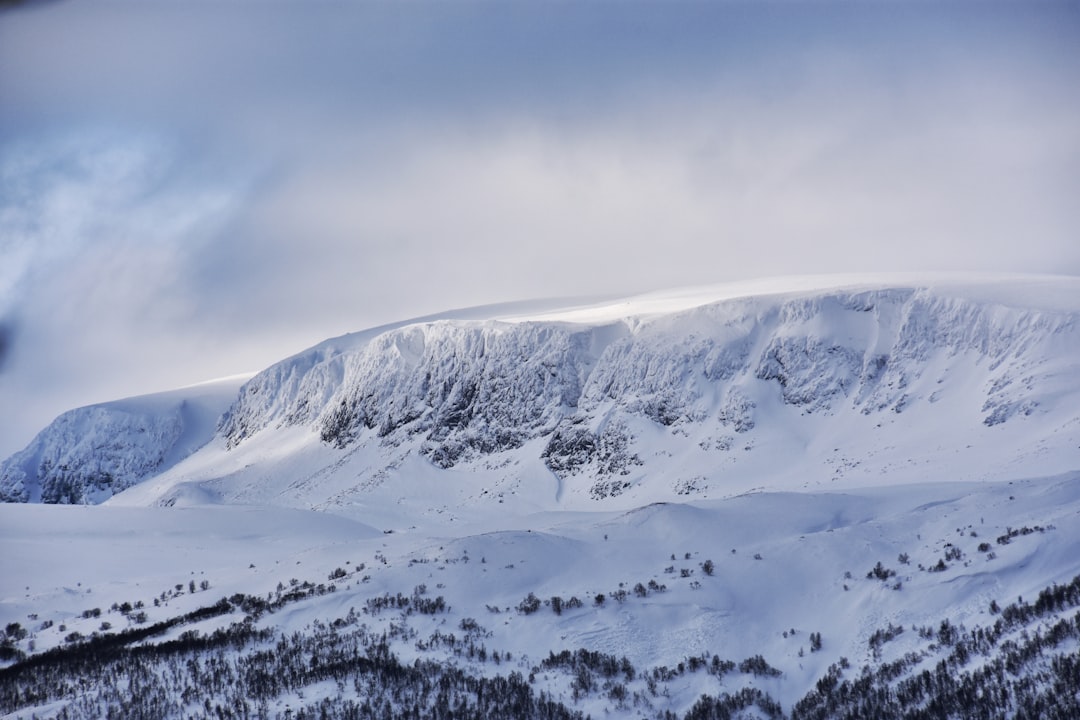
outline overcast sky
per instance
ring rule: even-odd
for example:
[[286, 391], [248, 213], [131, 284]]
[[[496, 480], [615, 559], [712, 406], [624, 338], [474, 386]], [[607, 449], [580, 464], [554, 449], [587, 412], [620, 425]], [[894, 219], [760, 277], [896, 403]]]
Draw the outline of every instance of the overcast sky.
[[0, 458], [17, 449], [63, 409], [260, 368], [329, 336], [444, 309], [516, 299], [620, 293], [783, 274], [894, 270], [998, 270], [1080, 275], [1080, 7], [1079, 3], [582, 3], [122, 2], [59, 0], [0, 8], [0, 156]]

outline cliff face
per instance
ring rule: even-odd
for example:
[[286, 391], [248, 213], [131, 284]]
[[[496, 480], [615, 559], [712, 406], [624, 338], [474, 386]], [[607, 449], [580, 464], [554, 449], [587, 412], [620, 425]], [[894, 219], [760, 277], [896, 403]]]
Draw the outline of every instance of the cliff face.
[[182, 421], [178, 409], [164, 413], [140, 413], [99, 406], [91, 406], [70, 411], [60, 416], [27, 447], [5, 462], [0, 480], [0, 497], [6, 501], [36, 502], [69, 504], [97, 503], [134, 484], [160, 467], [168, 451], [183, 432]]
[[716, 428], [720, 443], [768, 429], [780, 404], [798, 416], [898, 415], [950, 396], [952, 419], [972, 426], [994, 426], [1034, 414], [1059, 391], [1062, 382], [1075, 391], [1080, 382], [1069, 348], [1080, 348], [1076, 313], [1013, 306], [925, 290], [889, 289], [750, 298], [716, 302], [674, 314], [633, 316], [610, 322], [586, 324], [550, 321], [460, 323], [448, 321], [413, 325], [379, 335], [360, 348], [320, 357], [314, 352], [272, 367], [247, 384], [221, 426], [228, 445], [235, 448], [255, 433], [278, 426], [306, 425], [332, 446], [346, 448], [366, 437], [388, 447], [411, 443], [436, 466], [446, 468], [521, 448], [540, 438], [545, 465], [561, 478], [582, 474], [598, 480], [595, 496], [618, 491], [620, 485], [603, 479], [626, 474], [645, 461], [634, 450], [635, 427], [679, 428], [687, 436], [694, 426]]
[[99, 503], [155, 474], [172, 466], [198, 449], [213, 437], [218, 420], [235, 396], [239, 380], [84, 407], [65, 412], [38, 434], [27, 447], [0, 464], [0, 501], [72, 504]]
[[[1069, 435], [1080, 431], [1080, 371], [1080, 304], [1067, 281], [1053, 287], [1067, 302], [1031, 302], [1029, 296], [988, 285], [946, 290], [896, 286], [814, 291], [695, 302], [676, 310], [619, 303], [604, 313], [573, 313], [509, 320], [438, 320], [373, 331], [329, 342], [276, 364], [208, 404], [176, 393], [155, 401], [125, 401], [75, 410], [60, 417], [27, 448], [0, 465], [0, 492], [7, 501], [96, 502], [164, 471], [216, 435], [223, 456], [205, 461], [193, 478], [202, 483], [239, 472], [250, 494], [256, 485], [286, 486], [276, 433], [301, 431], [322, 453], [287, 465], [315, 498], [340, 463], [359, 452], [354, 468], [332, 482], [335, 494], [385, 480], [410, 454], [439, 469], [486, 469], [539, 463], [575, 493], [596, 500], [621, 494], [634, 484], [661, 484], [679, 494], [698, 492], [722, 471], [771, 477], [808, 456], [833, 477], [873, 463], [882, 473], [921, 458], [930, 444], [941, 454], [966, 449], [974, 462], [986, 448], [1009, 462], [1038, 451], [1068, 465]], [[247, 449], [257, 438], [271, 439], [253, 456]], [[987, 431], [1003, 426], [1016, 429], [990, 436]], [[196, 423], [189, 417], [196, 407], [205, 417]]]

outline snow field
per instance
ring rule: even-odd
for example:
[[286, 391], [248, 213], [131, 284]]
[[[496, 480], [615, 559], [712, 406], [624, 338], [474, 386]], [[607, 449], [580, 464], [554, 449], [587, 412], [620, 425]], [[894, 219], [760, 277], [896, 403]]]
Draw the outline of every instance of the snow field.
[[[54, 627], [32, 633], [38, 651], [63, 642], [66, 632], [93, 633], [104, 619], [119, 628], [128, 622], [108, 608], [115, 602], [142, 600], [151, 622], [194, 610], [236, 593], [263, 595], [297, 580], [323, 584], [338, 567], [346, 571], [335, 592], [291, 604], [258, 622], [287, 635], [347, 615], [353, 607], [374, 630], [397, 624], [415, 633], [391, 646], [405, 660], [436, 656], [489, 675], [517, 670], [527, 675], [551, 652], [584, 648], [629, 659], [638, 670], [675, 665], [701, 654], [739, 662], [758, 653], [784, 674], [778, 678], [684, 674], [671, 680], [664, 706], [683, 713], [702, 692], [730, 691], [746, 683], [764, 689], [788, 708], [843, 656], [856, 669], [876, 661], [867, 639], [890, 623], [907, 631], [883, 648], [885, 659], [917, 645], [916, 626], [950, 622], [967, 627], [992, 624], [989, 602], [1007, 603], [1080, 574], [1080, 476], [997, 483], [944, 483], [873, 488], [836, 493], [753, 493], [724, 500], [650, 505], [627, 512], [549, 512], [500, 518], [506, 529], [474, 528], [461, 520], [457, 534], [447, 534], [450, 522], [389, 533], [326, 513], [237, 506], [177, 509], [0, 506], [5, 553], [0, 621], [31, 627], [52, 619]], [[415, 645], [437, 631], [462, 636], [461, 623], [469, 617], [483, 629], [477, 644], [514, 658], [498, 665]], [[422, 584], [427, 598], [444, 597], [446, 613], [404, 616], [393, 609], [369, 616], [363, 609], [370, 598], [414, 592]], [[566, 673], [546, 669], [538, 681], [570, 703]], [[928, 571], [952, 543], [963, 554], [941, 572]], [[1028, 524], [1045, 528], [999, 545], [995, 538]], [[554, 613], [550, 597], [578, 598], [583, 605]], [[865, 577], [879, 561], [897, 574], [885, 581]], [[534, 614], [517, 609], [531, 592], [542, 602]], [[155, 608], [152, 599], [182, 583], [183, 591]], [[211, 588], [188, 593], [188, 582], [206, 579]], [[810, 652], [810, 633], [821, 633], [822, 650]], [[226, 623], [220, 618], [197, 627], [205, 632]], [[97, 606], [103, 616], [83, 619], [82, 612]], [[701, 568], [706, 560], [714, 562], [712, 576]], [[996, 557], [976, 548], [987, 541]], [[627, 686], [644, 692], [644, 679]]]

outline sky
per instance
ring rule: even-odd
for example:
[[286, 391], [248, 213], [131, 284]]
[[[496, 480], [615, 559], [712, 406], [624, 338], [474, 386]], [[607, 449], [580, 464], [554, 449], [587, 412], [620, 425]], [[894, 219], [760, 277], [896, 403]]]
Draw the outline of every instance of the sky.
[[788, 274], [940, 270], [1080, 274], [1080, 3], [725, 2], [450, 2], [29, 0], [0, 7], [0, 459], [26, 444], [54, 415], [73, 407], [259, 369], [330, 336], [452, 308], [532, 298], [608, 295]]

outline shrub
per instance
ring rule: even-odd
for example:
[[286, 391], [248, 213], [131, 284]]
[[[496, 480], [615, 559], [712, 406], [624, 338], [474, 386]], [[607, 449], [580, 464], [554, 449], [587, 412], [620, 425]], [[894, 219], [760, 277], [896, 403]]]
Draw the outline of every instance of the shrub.
[[519, 604], [517, 607], [518, 612], [527, 615], [534, 613], [540, 608], [541, 604], [540, 599], [536, 597], [534, 593], [530, 592]]
[[896, 575], [895, 571], [884, 567], [882, 563], [879, 561], [872, 570], [868, 572], [866, 577], [869, 579], [874, 578], [884, 581], [891, 577]]
[[745, 674], [751, 674], [759, 676], [768, 676], [775, 677], [781, 675], [781, 672], [769, 665], [761, 655], [756, 655], [740, 662], [738, 666], [739, 671]]

